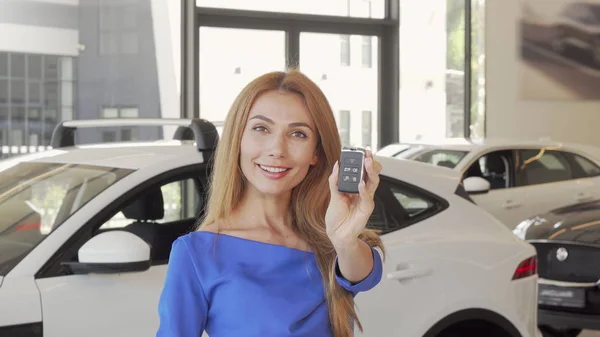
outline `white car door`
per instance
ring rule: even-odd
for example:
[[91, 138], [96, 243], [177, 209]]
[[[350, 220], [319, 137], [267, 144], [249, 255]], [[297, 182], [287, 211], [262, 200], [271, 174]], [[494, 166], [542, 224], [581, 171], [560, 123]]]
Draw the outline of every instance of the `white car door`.
[[470, 194], [470, 196], [476, 204], [491, 214], [511, 229], [515, 227], [524, 218], [530, 215], [530, 211], [535, 208], [535, 199], [530, 198], [522, 192], [522, 188], [517, 188], [517, 172], [514, 164], [517, 159], [513, 150], [505, 149], [484, 154], [469, 166], [464, 175], [466, 177], [476, 176], [484, 178], [490, 182], [491, 188], [487, 193], [475, 194]]
[[574, 169], [573, 163], [569, 161], [568, 154], [562, 151], [546, 150], [518, 150], [520, 160], [517, 173], [517, 187], [514, 192], [531, 201], [531, 206], [526, 214], [520, 220], [561, 207], [591, 200], [596, 187], [593, 179], [576, 179], [578, 175]]
[[45, 337], [75, 337], [79, 336], [94, 337], [113, 336], [117, 337], [134, 336], [154, 336], [158, 327], [157, 304], [166, 271], [166, 265], [161, 265], [142, 272], [131, 272], [119, 274], [108, 274], [70, 275], [38, 279], [37, 283], [42, 299], [42, 307]]
[[591, 159], [584, 156], [566, 151], [563, 152], [571, 162], [575, 179], [576, 177], [577, 191], [574, 197], [574, 202], [577, 203], [600, 199], [600, 167], [596, 164]]
[[537, 149], [520, 149], [512, 151], [505, 150], [492, 152], [481, 157], [474, 165], [480, 164], [481, 170], [480, 174], [492, 183], [492, 188], [488, 193], [471, 195], [472, 199], [480, 206], [496, 217], [510, 229], [514, 229], [522, 220], [537, 214], [543, 213], [556, 208], [592, 199], [595, 188], [594, 179], [574, 179], [576, 175], [567, 155], [563, 152], [539, 148]]
[[[433, 265], [434, 261], [423, 256], [423, 252], [428, 249], [424, 240], [429, 242], [431, 251], [435, 251], [438, 240], [430, 240], [436, 233], [430, 233], [421, 227], [429, 221], [427, 214], [435, 214], [441, 205], [433, 198], [409, 187], [382, 179], [376, 195], [376, 206], [369, 222], [371, 228], [379, 230], [387, 250], [383, 268], [383, 277], [379, 285], [365, 293], [359, 293], [356, 297], [357, 311], [364, 329], [362, 336], [375, 337], [418, 336], [423, 326], [427, 325], [430, 318], [426, 313], [436, 314], [431, 310], [435, 305], [421, 297], [432, 293], [430, 289], [435, 289], [435, 281], [440, 276], [432, 277], [441, 271]], [[361, 335], [356, 328], [357, 336]], [[407, 209], [408, 214], [402, 210]]]
[[[124, 230], [134, 233], [149, 243], [152, 248], [153, 265], [146, 271], [103, 274], [52, 275], [36, 279], [41, 297], [45, 337], [103, 337], [108, 336], [121, 337], [154, 336], [158, 328], [158, 304], [166, 273], [167, 262], [172, 242], [180, 235], [187, 233], [195, 223], [197, 203], [202, 192], [196, 178], [178, 178], [160, 185], [155, 185], [142, 191], [131, 200], [124, 202], [117, 212], [107, 222], [89, 225], [100, 228], [94, 232], [94, 236], [104, 230]], [[69, 256], [68, 249], [63, 260], [67, 262], [76, 260], [76, 256]]]
[[470, 195], [475, 203], [487, 211], [511, 229], [513, 228], [529, 214], [532, 208], [531, 201], [524, 193], [516, 193], [516, 188], [503, 188], [501, 189], [491, 190], [487, 193], [481, 194]]

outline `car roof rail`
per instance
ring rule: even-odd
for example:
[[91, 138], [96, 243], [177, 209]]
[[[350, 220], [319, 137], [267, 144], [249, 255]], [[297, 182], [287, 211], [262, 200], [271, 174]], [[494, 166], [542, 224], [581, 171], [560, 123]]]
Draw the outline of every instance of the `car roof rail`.
[[53, 132], [50, 144], [51, 148], [60, 148], [64, 147], [75, 146], [75, 130], [83, 128], [114, 127], [131, 126], [155, 126], [159, 127], [172, 125], [179, 126], [174, 135], [174, 139], [181, 140], [194, 140], [198, 151], [212, 151], [216, 148], [219, 138], [219, 134], [214, 124], [207, 120], [199, 118], [186, 119], [168, 118], [106, 118], [102, 119], [70, 120], [62, 121], [58, 123]]

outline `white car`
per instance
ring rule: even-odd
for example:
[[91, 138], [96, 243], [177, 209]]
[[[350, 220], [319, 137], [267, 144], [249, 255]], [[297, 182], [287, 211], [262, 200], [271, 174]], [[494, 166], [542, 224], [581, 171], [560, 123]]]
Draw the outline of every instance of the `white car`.
[[[71, 146], [78, 128], [112, 125], [133, 121], [65, 121], [55, 129], [52, 150], [0, 161], [0, 336], [89, 337], [145, 337], [154, 335], [159, 325], [157, 310], [172, 242], [192, 229], [203, 209], [209, 164], [216, 139], [214, 125], [202, 120], [144, 121], [144, 125], [170, 123], [180, 125], [177, 139], [153, 142], [103, 144]], [[534, 247], [519, 239], [498, 221], [471, 202], [460, 184], [460, 175], [453, 171], [422, 163], [378, 157], [384, 167], [370, 226], [380, 231], [387, 251], [382, 282], [371, 291], [359, 294], [356, 299], [366, 336], [380, 337], [417, 336], [437, 337], [468, 336], [537, 337], [537, 262]]]
[[600, 198], [600, 149], [586, 145], [554, 142], [548, 140], [528, 141], [489, 139], [478, 142], [473, 142], [462, 139], [449, 139], [445, 140], [408, 144], [391, 144], [378, 151], [377, 155], [399, 158], [429, 163], [449, 168], [461, 174], [465, 188], [475, 202], [493, 215], [512, 230], [523, 220], [535, 214], [540, 214], [559, 207]]

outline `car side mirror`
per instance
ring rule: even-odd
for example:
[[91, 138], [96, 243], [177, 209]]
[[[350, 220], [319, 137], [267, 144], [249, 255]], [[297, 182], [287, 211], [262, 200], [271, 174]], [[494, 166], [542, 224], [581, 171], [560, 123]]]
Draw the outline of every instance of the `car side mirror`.
[[112, 230], [94, 236], [81, 247], [78, 252], [78, 262], [65, 262], [61, 264], [75, 274], [103, 273], [102, 274], [144, 271], [150, 268], [151, 260], [150, 256], [151, 250], [150, 246], [142, 239], [133, 233], [121, 230]]
[[466, 192], [470, 194], [484, 194], [490, 191], [491, 185], [488, 180], [481, 177], [472, 176], [474, 177], [468, 177], [463, 180], [463, 185]]

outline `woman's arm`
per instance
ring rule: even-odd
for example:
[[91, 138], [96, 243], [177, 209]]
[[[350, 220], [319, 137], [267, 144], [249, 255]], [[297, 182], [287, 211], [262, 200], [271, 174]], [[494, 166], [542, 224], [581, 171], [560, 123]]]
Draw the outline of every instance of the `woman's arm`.
[[379, 252], [371, 247], [365, 242], [357, 238], [354, 242], [336, 247], [337, 256], [335, 264], [336, 281], [347, 290], [356, 295], [358, 292], [370, 290], [374, 287], [381, 281], [383, 270], [382, 260]]
[[357, 283], [365, 279], [370, 274], [373, 269], [374, 263], [374, 257], [371, 247], [365, 242], [359, 239], [356, 239], [351, 242], [337, 246], [335, 248], [337, 255], [337, 262], [341, 275], [347, 280], [353, 283]]
[[196, 267], [191, 257], [189, 249], [186, 242], [180, 238], [174, 242], [171, 251], [164, 286], [160, 297], [158, 310], [160, 322], [156, 337], [197, 337], [202, 335], [204, 331], [206, 323], [208, 308], [208, 302], [201, 286]]
[[382, 268], [382, 262], [378, 252], [363, 241], [359, 239], [360, 235], [365, 229], [375, 205], [374, 196], [379, 184], [379, 173], [382, 167], [378, 162], [373, 160], [373, 153], [368, 150], [365, 160], [366, 179], [360, 182], [358, 187], [359, 195], [342, 193], [338, 189], [339, 164], [336, 162], [329, 178], [331, 197], [325, 218], [327, 234], [337, 253], [336, 266], [336, 278], [341, 285], [354, 293], [372, 288], [381, 280]]

